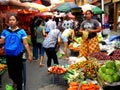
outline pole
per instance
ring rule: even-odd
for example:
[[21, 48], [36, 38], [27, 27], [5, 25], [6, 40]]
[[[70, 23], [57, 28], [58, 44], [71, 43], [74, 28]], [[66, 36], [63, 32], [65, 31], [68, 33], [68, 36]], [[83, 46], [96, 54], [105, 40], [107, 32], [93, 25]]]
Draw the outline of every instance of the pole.
[[[101, 0], [101, 5], [102, 3], [101, 7], [102, 5], [102, 9], [104, 12], [104, 0]], [[102, 14], [102, 26], [104, 23], [104, 14]]]

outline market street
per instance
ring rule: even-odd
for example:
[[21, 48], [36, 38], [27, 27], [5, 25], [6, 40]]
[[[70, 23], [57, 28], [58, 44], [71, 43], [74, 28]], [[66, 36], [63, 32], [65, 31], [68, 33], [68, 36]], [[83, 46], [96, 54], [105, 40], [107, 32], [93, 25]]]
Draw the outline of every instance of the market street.
[[[53, 84], [52, 78], [52, 74], [48, 74], [47, 72], [47, 68], [46, 64], [44, 67], [39, 67], [39, 61], [34, 61], [31, 63], [30, 63], [27, 61], [26, 63], [27, 67], [26, 71], [27, 70], [26, 74], [27, 72], [27, 83], [26, 81], [27, 85], [26, 87], [28, 88], [25, 90], [50, 90], [48, 89], [57, 90], [65, 90], [69, 87], [66, 85], [59, 85]], [[0, 88], [0, 90], [5, 90], [5, 86], [8, 80], [8, 75], [7, 70], [6, 72], [2, 77], [2, 88]], [[59, 58], [60, 65], [64, 65], [68, 64], [68, 61], [60, 59]], [[119, 32], [116, 32], [112, 31], [111, 35], [119, 35]], [[46, 54], [45, 56], [44, 61], [45, 65], [47, 61], [46, 60], [47, 56], [46, 58]], [[70, 52], [69, 53], [70, 55]]]
[[[27, 83], [26, 87], [27, 89], [25, 90], [46, 90], [50, 89], [55, 90], [66, 90], [68, 88], [67, 85], [59, 85], [53, 84], [52, 78], [52, 74], [48, 74], [47, 70], [47, 66], [45, 65], [44, 67], [40, 67], [39, 65], [39, 61], [34, 61], [31, 63], [30, 64], [27, 60], [26, 64], [27, 68], [26, 67], [27, 73], [26, 71], [27, 75], [27, 80], [26, 85]], [[7, 70], [6, 72], [2, 77], [2, 88], [0, 88], [0, 90], [5, 90], [5, 84], [7, 83], [8, 79], [8, 75]], [[62, 65], [68, 64], [66, 60], [62, 60], [60, 58], [59, 62], [61, 66]], [[46, 58], [47, 58], [45, 54], [44, 62], [45, 64], [47, 63]]]

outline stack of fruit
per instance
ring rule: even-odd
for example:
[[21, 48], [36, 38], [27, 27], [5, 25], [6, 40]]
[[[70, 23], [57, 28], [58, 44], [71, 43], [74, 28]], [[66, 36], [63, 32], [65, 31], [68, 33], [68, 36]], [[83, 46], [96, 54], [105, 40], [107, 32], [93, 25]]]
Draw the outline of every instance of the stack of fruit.
[[[76, 70], [77, 71], [82, 69], [83, 72], [86, 77], [88, 77], [92, 78], [96, 77], [96, 69], [98, 69], [98, 65], [96, 61], [96, 59], [90, 59], [92, 60], [88, 60], [76, 63], [69, 66], [69, 69]], [[93, 62], [94, 62], [94, 63], [93, 64]]]
[[120, 79], [119, 72], [118, 74], [119, 70], [119, 66], [120, 64], [116, 65], [115, 61], [107, 61], [106, 63], [99, 68], [98, 73], [102, 80], [103, 80], [108, 83], [118, 82]]
[[100, 90], [100, 86], [92, 83], [92, 82], [83, 81], [82, 83], [81, 81], [81, 85], [79, 90]]
[[65, 68], [58, 65], [54, 65], [56, 66], [50, 66], [52, 67], [48, 68], [49, 71], [55, 74], [62, 74], [66, 72], [67, 72], [67, 68], [66, 70]]

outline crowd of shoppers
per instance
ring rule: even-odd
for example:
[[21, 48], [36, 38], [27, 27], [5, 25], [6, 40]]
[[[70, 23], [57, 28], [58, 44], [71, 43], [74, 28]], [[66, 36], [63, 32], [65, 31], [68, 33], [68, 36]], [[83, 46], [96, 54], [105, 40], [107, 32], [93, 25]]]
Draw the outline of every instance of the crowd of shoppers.
[[[78, 21], [72, 20], [66, 15], [63, 19], [63, 17], [58, 19], [58, 17], [56, 20], [56, 17], [52, 17], [50, 16], [47, 21], [42, 18], [36, 16], [32, 19], [31, 20], [30, 27], [32, 46], [32, 52], [33, 58], [31, 55], [30, 49], [28, 44], [27, 41], [27, 35], [25, 31], [23, 29], [18, 32], [18, 34], [20, 34], [22, 40], [23, 48], [24, 46], [28, 54], [28, 59], [31, 63], [32, 58], [34, 62], [35, 61], [39, 61], [39, 66], [44, 66], [43, 62], [44, 58], [44, 52], [46, 53], [47, 57], [47, 66], [48, 68], [52, 65], [52, 61], [53, 59], [53, 63], [58, 65], [59, 63], [58, 59], [57, 54], [56, 54], [62, 43], [64, 44], [64, 60], [68, 60], [69, 57], [67, 51], [69, 43], [70, 42], [77, 42], [75, 39], [75, 33], [76, 27], [78, 30], [76, 31], [78, 31], [82, 34], [84, 34], [84, 30], [88, 32], [88, 37], [84, 43], [84, 39], [81, 43], [81, 44], [83, 47], [84, 48], [80, 48], [80, 55], [85, 57], [90, 53], [100, 51], [97, 38], [97, 33], [100, 32], [100, 25], [98, 21], [94, 19], [92, 19], [93, 14], [91, 10], [87, 10], [85, 14], [86, 17], [82, 23]], [[19, 55], [15, 56], [6, 55], [6, 57], [8, 68], [9, 75], [11, 79], [12, 79], [14, 83], [13, 86], [18, 88], [16, 89], [18, 90], [22, 90], [22, 57], [24, 49], [23, 50]], [[18, 19], [16, 16], [12, 15], [9, 18], [9, 25], [8, 29], [12, 30], [10, 31], [16, 31], [18, 28], [19, 30], [18, 23]], [[10, 34], [6, 31], [4, 29], [1, 35], [0, 43], [5, 43], [6, 41], [7, 35], [9, 35]], [[46, 30], [49, 29], [49, 31]], [[79, 25], [76, 25], [77, 24]]]

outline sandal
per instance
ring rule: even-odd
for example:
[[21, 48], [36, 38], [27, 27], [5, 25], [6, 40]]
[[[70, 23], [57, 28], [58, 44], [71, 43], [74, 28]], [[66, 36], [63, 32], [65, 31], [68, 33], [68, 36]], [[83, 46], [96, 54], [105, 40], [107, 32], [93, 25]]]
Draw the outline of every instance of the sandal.
[[40, 67], [43, 67], [44, 65], [45, 64], [40, 64]]

